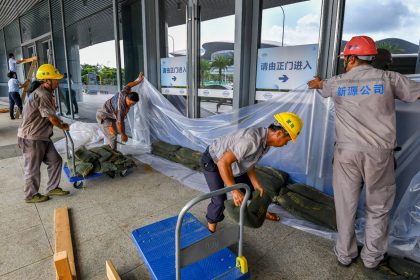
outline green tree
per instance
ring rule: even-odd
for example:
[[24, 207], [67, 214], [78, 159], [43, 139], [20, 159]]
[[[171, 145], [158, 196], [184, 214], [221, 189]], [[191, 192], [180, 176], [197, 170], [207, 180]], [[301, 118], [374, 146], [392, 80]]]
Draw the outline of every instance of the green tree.
[[200, 62], [200, 73], [201, 87], [204, 87], [204, 81], [208, 81], [209, 75], [210, 74], [209, 72], [211, 68], [212, 67], [210, 62], [209, 61], [205, 59], [201, 59]]
[[221, 83], [222, 77], [222, 70], [226, 70], [229, 65], [231, 65], [231, 59], [227, 58], [223, 56], [217, 56], [211, 63], [211, 68], [216, 69], [218, 69], [219, 75], [218, 73], [218, 77], [219, 83]]
[[388, 50], [391, 53], [397, 54], [405, 52], [404, 51], [404, 49], [395, 44], [385, 42], [381, 42], [377, 44], [377, 48], [380, 48]]

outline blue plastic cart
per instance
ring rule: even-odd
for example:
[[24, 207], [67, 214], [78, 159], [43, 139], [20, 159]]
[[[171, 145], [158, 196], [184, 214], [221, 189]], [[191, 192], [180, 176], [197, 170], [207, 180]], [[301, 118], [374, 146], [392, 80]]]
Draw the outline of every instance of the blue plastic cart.
[[[73, 183], [73, 187], [77, 189], [81, 189], [83, 186], [83, 181], [88, 179], [92, 179], [98, 177], [103, 176], [103, 173], [94, 173], [86, 177], [72, 176], [73, 175], [70, 169], [67, 165], [67, 161], [63, 166], [63, 170], [65, 175], [67, 179], [70, 183]], [[67, 160], [71, 159], [73, 170], [76, 170], [75, 157], [74, 143], [69, 132], [68, 131], [64, 131], [66, 142], [66, 146]]]
[[[179, 215], [137, 229], [132, 232], [132, 238], [140, 254], [144, 260], [151, 274], [154, 279], [194, 279], [247, 279], [251, 276], [248, 271], [247, 260], [242, 254], [243, 242], [243, 222], [245, 206], [250, 196], [250, 188], [245, 184], [238, 184], [233, 186], [202, 195], [193, 199], [184, 206]], [[246, 193], [240, 209], [240, 219], [239, 224], [226, 227], [219, 230], [213, 234], [191, 214], [186, 212], [198, 202], [238, 189], [245, 189]], [[238, 255], [232, 252], [228, 247], [238, 242]]]

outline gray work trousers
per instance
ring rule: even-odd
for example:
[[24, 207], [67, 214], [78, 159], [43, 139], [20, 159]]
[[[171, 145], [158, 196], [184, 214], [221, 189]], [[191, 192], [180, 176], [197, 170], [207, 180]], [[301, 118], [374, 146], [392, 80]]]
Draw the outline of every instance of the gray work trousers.
[[115, 134], [110, 133], [109, 128], [109, 127], [113, 127], [116, 134], [117, 132], [116, 122], [114, 121], [109, 121], [107, 120], [100, 124], [101, 131], [104, 133], [105, 139], [105, 144], [109, 145], [113, 150], [116, 150], [117, 146], [117, 135]]
[[396, 189], [395, 183], [393, 150], [379, 150], [366, 152], [356, 151], [344, 148], [336, 147], [334, 155], [333, 172], [333, 184], [338, 232], [338, 237], [334, 251], [339, 261], [344, 264], [349, 264], [358, 254], [355, 231], [355, 220], [362, 182], [365, 183], [366, 192], [365, 213], [365, 241], [364, 246], [361, 252], [361, 257], [365, 266], [371, 268], [377, 266], [382, 259], [387, 250], [388, 245], [389, 219], [389, 212], [393, 205]]
[[40, 168], [42, 161], [47, 165], [47, 169], [49, 180], [47, 184], [47, 192], [56, 188], [59, 187], [61, 177], [62, 159], [56, 150], [52, 141], [47, 141], [23, 139], [19, 137], [18, 140], [18, 145], [22, 152], [24, 163], [24, 178], [25, 182], [24, 189], [25, 198], [30, 198], [39, 192], [41, 177]]

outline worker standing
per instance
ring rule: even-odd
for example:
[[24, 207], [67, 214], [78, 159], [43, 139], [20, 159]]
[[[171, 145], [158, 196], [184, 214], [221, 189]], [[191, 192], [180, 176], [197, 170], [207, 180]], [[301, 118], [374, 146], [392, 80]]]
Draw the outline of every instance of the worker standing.
[[[289, 112], [285, 112], [274, 115], [275, 121], [267, 128], [249, 128], [240, 130], [232, 134], [221, 137], [215, 140], [212, 144], [208, 146], [201, 158], [201, 164], [203, 168], [203, 172], [210, 191], [215, 191], [221, 189], [225, 186], [230, 187], [238, 183], [244, 183], [248, 185], [252, 191], [257, 190], [262, 198], [264, 190], [256, 176], [255, 166], [262, 156], [268, 152], [271, 147], [281, 147], [287, 144], [291, 139], [294, 143], [299, 134], [303, 125], [302, 121], [296, 114]], [[207, 210], [208, 229], [212, 232], [216, 231], [217, 223], [224, 219], [224, 202], [226, 199], [226, 195], [221, 195], [212, 198]], [[235, 206], [240, 206], [244, 197], [243, 191], [235, 190], [231, 192]], [[280, 219], [275, 214], [267, 212], [266, 219], [277, 221]]]
[[115, 94], [113, 97], [106, 101], [102, 108], [97, 111], [96, 118], [99, 125], [105, 137], [106, 143], [108, 145], [113, 149], [116, 150], [117, 145], [117, 129], [121, 135], [121, 139], [124, 143], [129, 139], [125, 132], [125, 126], [124, 121], [131, 107], [135, 105], [139, 100], [139, 94], [130, 90], [139, 84], [143, 81], [144, 77], [141, 71], [137, 80], [130, 82], [125, 86], [121, 92]]
[[[23, 154], [25, 187], [24, 185], [25, 201], [28, 203], [40, 203], [48, 200], [50, 196], [58, 196], [70, 194], [59, 187], [61, 176], [62, 159], [56, 150], [51, 139], [53, 132], [53, 125], [64, 130], [69, 130], [69, 126], [61, 122], [59, 118], [56, 116], [53, 95], [53, 91], [58, 88], [59, 81], [64, 76], [58, 72], [52, 64], [44, 64], [39, 67], [35, 77], [43, 83], [33, 92], [29, 96], [24, 106], [23, 120], [18, 130], [18, 144]], [[43, 161], [47, 166], [49, 180], [47, 186], [47, 195], [42, 195], [38, 193], [41, 179], [40, 166]]]
[[394, 171], [393, 151], [396, 146], [396, 129], [395, 98], [407, 102], [413, 102], [420, 97], [420, 85], [400, 74], [395, 72], [376, 69], [371, 65], [377, 53], [376, 43], [369, 36], [355, 36], [346, 45], [343, 52], [345, 73], [323, 81], [319, 77], [308, 82], [308, 87], [316, 89], [322, 89], [321, 96], [326, 97], [332, 97], [335, 105], [335, 127], [336, 139], [333, 168], [333, 181], [334, 197], [337, 219], [338, 237], [334, 250], [340, 265], [349, 267], [358, 255], [355, 231], [355, 222], [356, 212], [361, 191], [361, 183], [365, 182], [366, 193], [365, 212], [366, 221], [365, 226], [365, 240], [361, 255], [365, 268], [375, 270], [382, 261], [387, 250], [388, 242], [388, 235], [389, 213], [393, 205], [396, 189]]

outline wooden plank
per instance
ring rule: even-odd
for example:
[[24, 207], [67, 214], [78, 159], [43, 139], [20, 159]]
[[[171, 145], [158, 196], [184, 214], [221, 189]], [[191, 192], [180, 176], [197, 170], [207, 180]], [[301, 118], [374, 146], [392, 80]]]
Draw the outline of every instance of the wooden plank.
[[[34, 71], [36, 66], [37, 58], [36, 56], [33, 57], [26, 60], [31, 60], [32, 63], [28, 72], [28, 75], [23, 88], [21, 96], [22, 104], [24, 104], [25, 99], [30, 86], [33, 74]], [[17, 111], [15, 117], [15, 118], [19, 118], [20, 114], [19, 111]]]
[[66, 251], [62, 251], [54, 254], [54, 263], [56, 270], [56, 275], [57, 279], [62, 280], [73, 280], [73, 276], [70, 269], [70, 266], [67, 253]]
[[36, 63], [37, 59], [38, 61], [37, 56], [32, 56], [34, 57], [22, 59], [20, 63], [21, 64], [30, 63], [28, 62], [33, 62], [35, 61]]
[[63, 251], [67, 252], [70, 269], [74, 279], [77, 279], [74, 258], [71, 235], [69, 217], [68, 212], [68, 208], [56, 208], [54, 211], [54, 222], [55, 244], [54, 250], [56, 254]]
[[110, 280], [121, 280], [121, 279], [114, 266], [111, 260], [107, 260], [106, 263], [107, 278]]

